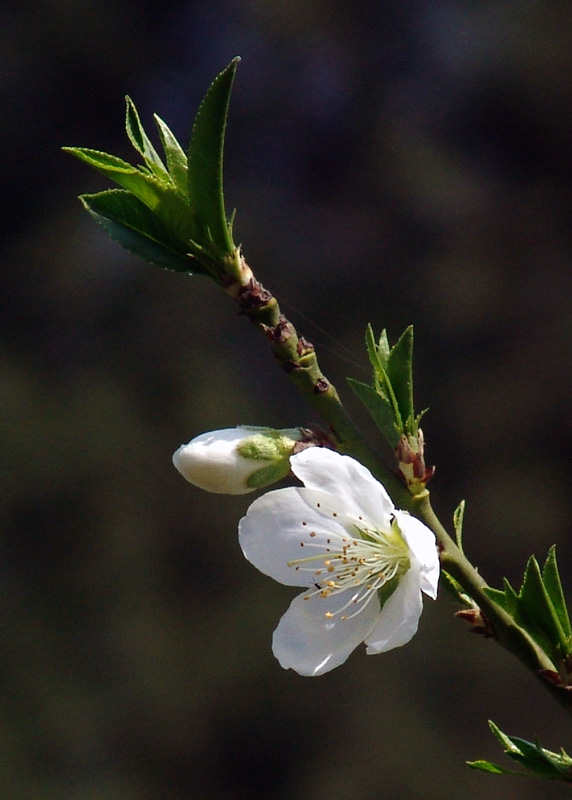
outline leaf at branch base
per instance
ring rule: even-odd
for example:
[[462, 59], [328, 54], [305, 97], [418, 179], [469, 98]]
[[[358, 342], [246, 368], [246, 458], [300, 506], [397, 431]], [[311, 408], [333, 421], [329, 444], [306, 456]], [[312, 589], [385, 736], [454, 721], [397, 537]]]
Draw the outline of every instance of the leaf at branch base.
[[572, 759], [562, 748], [559, 754], [542, 747], [537, 740], [533, 743], [521, 738], [507, 735], [490, 719], [489, 726], [492, 732], [504, 749], [505, 754], [525, 768], [528, 772], [515, 771], [501, 767], [488, 761], [482, 760], [466, 763], [472, 768], [496, 774], [511, 774], [526, 777], [531, 775], [552, 780], [558, 780], [570, 783], [572, 779], [571, 771], [572, 765]]
[[565, 637], [572, 639], [572, 629], [560, 578], [556, 558], [556, 549], [553, 545], [549, 551], [543, 569], [542, 576], [544, 584], [556, 613]]
[[348, 383], [354, 392], [368, 410], [374, 421], [392, 448], [395, 448], [399, 442], [400, 436], [395, 424], [393, 410], [391, 404], [384, 398], [372, 387], [366, 384], [351, 378], [347, 378]]
[[87, 148], [62, 148], [96, 169], [134, 195], [158, 216], [177, 236], [186, 241], [195, 238], [195, 228], [189, 205], [172, 183], [161, 180], [154, 175], [109, 154]]
[[83, 195], [80, 198], [85, 207], [99, 224], [128, 251], [152, 263], [165, 268], [181, 272], [201, 274], [205, 272], [196, 261], [190, 259], [186, 254], [184, 244], [175, 238], [170, 229], [165, 225], [137, 198], [126, 190], [112, 189], [97, 194]]
[[527, 564], [521, 588], [518, 594], [504, 578], [504, 590], [485, 588], [485, 593], [513, 617], [516, 623], [526, 631], [550, 658], [555, 666], [572, 653], [572, 642], [568, 632], [570, 624], [557, 570], [554, 553], [549, 553], [544, 569], [547, 579], [546, 585], [537, 561], [534, 557], [530, 558]]

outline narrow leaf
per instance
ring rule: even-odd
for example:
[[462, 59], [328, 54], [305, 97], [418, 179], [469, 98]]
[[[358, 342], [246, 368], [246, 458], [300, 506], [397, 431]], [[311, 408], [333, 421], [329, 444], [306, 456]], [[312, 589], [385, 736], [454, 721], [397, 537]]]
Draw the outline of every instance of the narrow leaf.
[[88, 148], [72, 147], [63, 147], [62, 150], [71, 154], [98, 170], [107, 175], [112, 172], [117, 173], [123, 172], [127, 174], [131, 174], [141, 172], [138, 168], [132, 165], [118, 157], [99, 151]]
[[490, 719], [488, 723], [490, 730], [500, 743], [508, 754], [520, 753], [521, 752], [518, 747], [514, 744], [509, 736], [502, 732], [498, 726]]
[[[526, 568], [522, 587], [520, 593], [520, 611], [525, 625], [527, 619], [533, 624], [528, 626], [529, 632], [544, 649], [555, 663], [568, 646], [562, 627], [555, 609], [545, 587], [537, 560], [531, 556]], [[535, 632], [532, 626], [536, 626], [538, 632], [535, 637]]]
[[507, 769], [486, 760], [479, 760], [475, 761], [467, 761], [466, 764], [471, 768], [494, 774], [507, 774], [520, 775], [523, 773], [519, 773], [513, 770]]
[[514, 616], [517, 610], [518, 604], [518, 596], [506, 577], [503, 581], [505, 587], [504, 590], [500, 590], [488, 587], [484, 588], [484, 592], [495, 602], [508, 613], [512, 616]]
[[126, 190], [111, 189], [97, 194], [83, 195], [80, 198], [84, 206], [101, 226], [129, 252], [159, 266], [181, 272], [203, 273], [200, 265], [186, 255], [184, 245], [174, 237], [170, 229], [137, 198]]
[[562, 748], [559, 754], [541, 747], [538, 741], [532, 743], [521, 738], [507, 735], [501, 731], [495, 723], [489, 720], [489, 727], [504, 749], [505, 754], [525, 768], [528, 772], [509, 770], [487, 761], [481, 760], [467, 763], [469, 767], [496, 774], [511, 774], [523, 776], [533, 776], [553, 780], [571, 782], [570, 769], [572, 765], [572, 760]]
[[470, 609], [475, 609], [475, 603], [465, 591], [455, 578], [454, 578], [447, 572], [443, 569], [441, 569], [440, 583], [451, 595], [463, 605]]
[[176, 138], [170, 129], [162, 119], [156, 115], [154, 115], [155, 122], [158, 128], [166, 158], [170, 176], [173, 182], [182, 195], [186, 197], [188, 194], [188, 180], [187, 157]]
[[396, 447], [399, 441], [400, 435], [395, 425], [394, 419], [393, 410], [389, 402], [383, 397], [372, 387], [366, 384], [351, 378], [347, 378], [348, 383], [357, 396], [365, 406], [376, 424], [392, 448]]
[[148, 168], [159, 177], [164, 179], [168, 174], [162, 161], [144, 130], [135, 106], [130, 97], [126, 96], [126, 121], [125, 126], [128, 137], [136, 150], [143, 158]]
[[409, 326], [391, 350], [387, 363], [387, 372], [388, 378], [394, 392], [401, 417], [404, 423], [414, 419], [412, 366], [413, 348], [413, 327]]
[[[463, 553], [463, 546], [462, 542], [463, 536], [463, 527], [465, 508], [465, 500], [462, 500], [454, 511], [453, 518], [457, 546]], [[420, 418], [419, 416], [417, 422]]]
[[206, 241], [210, 239], [221, 251], [231, 254], [235, 247], [231, 239], [225, 212], [223, 188], [223, 155], [225, 131], [230, 97], [234, 77], [239, 59], [235, 58], [224, 71], [219, 74], [210, 87], [199, 108], [193, 127], [188, 156], [188, 195], [191, 207], [195, 214], [201, 230], [201, 239]]
[[542, 575], [544, 584], [557, 615], [565, 637], [569, 640], [572, 639], [572, 630], [565, 598], [563, 592], [556, 560], [556, 555], [555, 546], [550, 548], [544, 567]]
[[388, 359], [390, 354], [390, 348], [386, 329], [383, 329], [380, 335], [379, 341], [377, 347], [378, 356], [380, 361], [384, 368], [387, 366]]

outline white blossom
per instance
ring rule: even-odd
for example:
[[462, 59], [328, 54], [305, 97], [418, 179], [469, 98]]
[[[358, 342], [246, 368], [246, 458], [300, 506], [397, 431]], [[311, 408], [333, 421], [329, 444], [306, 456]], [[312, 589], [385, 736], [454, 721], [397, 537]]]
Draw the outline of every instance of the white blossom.
[[277, 430], [268, 428], [243, 426], [204, 433], [194, 438], [187, 444], [181, 445], [173, 455], [173, 463], [186, 480], [200, 488], [213, 493], [240, 494], [247, 493], [275, 482], [290, 472], [289, 458], [298, 442], [304, 437], [300, 428]]
[[435, 600], [439, 575], [439, 564], [434, 533], [419, 520], [395, 508], [385, 489], [366, 468], [352, 458], [324, 448], [310, 448], [290, 458], [292, 472], [304, 483], [304, 487], [291, 487], [268, 492], [253, 502], [239, 526], [240, 543], [245, 556], [261, 571], [283, 584], [306, 587], [303, 593], [295, 597], [273, 635], [273, 651], [282, 666], [304, 675], [320, 675], [341, 664], [360, 643], [365, 642], [368, 654], [380, 653], [407, 643], [417, 630], [422, 607], [422, 592]]

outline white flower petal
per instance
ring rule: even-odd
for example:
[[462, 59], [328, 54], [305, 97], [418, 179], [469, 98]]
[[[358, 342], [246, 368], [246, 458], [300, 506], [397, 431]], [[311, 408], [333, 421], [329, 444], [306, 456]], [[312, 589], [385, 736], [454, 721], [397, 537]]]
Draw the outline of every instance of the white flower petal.
[[293, 473], [303, 482], [306, 488], [323, 492], [329, 495], [339, 509], [346, 514], [357, 518], [360, 514], [371, 522], [377, 521], [378, 527], [387, 520], [395, 508], [385, 489], [364, 466], [352, 458], [326, 448], [315, 447], [306, 449], [291, 457], [290, 462]]
[[397, 588], [383, 607], [379, 616], [377, 623], [365, 640], [368, 654], [377, 654], [405, 644], [411, 639], [418, 629], [418, 624], [422, 609], [422, 597], [419, 583], [420, 579], [419, 573], [413, 565], [401, 578]]
[[253, 502], [239, 524], [239, 541], [245, 557], [258, 569], [283, 584], [298, 586], [309, 586], [313, 584], [313, 570], [320, 570], [321, 562], [300, 565], [300, 570], [294, 566], [288, 566], [288, 562], [317, 555], [327, 556], [326, 549], [329, 539], [339, 539], [346, 534], [346, 530], [333, 519], [325, 520], [321, 514], [306, 502], [303, 496], [304, 489], [289, 487], [264, 494]]
[[421, 579], [421, 590], [432, 599], [436, 599], [440, 570], [440, 566], [435, 535], [426, 525], [416, 518], [402, 511], [396, 510], [394, 513], [401, 532], [415, 558], [419, 564]]
[[[304, 676], [317, 676], [329, 671], [343, 663], [357, 646], [362, 643], [375, 624], [379, 614], [379, 603], [376, 597], [353, 618], [342, 620], [340, 614], [331, 619], [324, 616], [326, 611], [335, 612], [351, 599], [351, 592], [343, 592], [326, 598], [315, 596], [305, 600], [306, 594], [298, 595], [292, 602], [288, 610], [281, 619], [273, 637], [273, 652], [283, 668], [290, 668]], [[352, 605], [348, 614], [353, 613], [357, 606]]]

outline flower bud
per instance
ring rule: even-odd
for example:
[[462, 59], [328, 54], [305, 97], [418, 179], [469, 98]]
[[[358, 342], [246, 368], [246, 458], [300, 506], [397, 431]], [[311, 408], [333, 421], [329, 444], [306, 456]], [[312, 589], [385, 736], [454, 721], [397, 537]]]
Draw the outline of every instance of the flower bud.
[[276, 430], [271, 428], [242, 426], [237, 428], [220, 430], [201, 434], [179, 448], [173, 455], [173, 463], [186, 480], [198, 487], [214, 493], [243, 494], [271, 484], [288, 474], [290, 469], [289, 458], [302, 440], [306, 438], [307, 431], [300, 428]]

